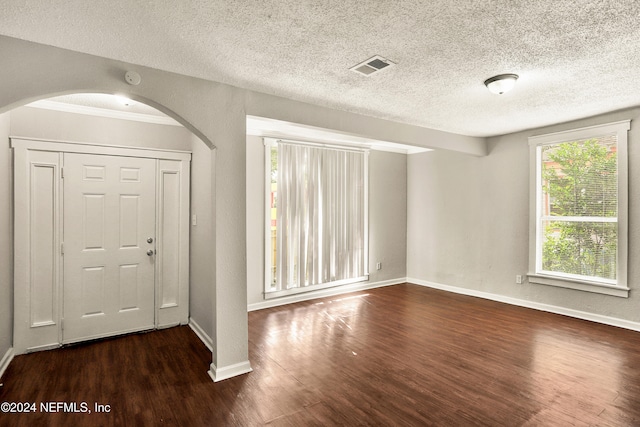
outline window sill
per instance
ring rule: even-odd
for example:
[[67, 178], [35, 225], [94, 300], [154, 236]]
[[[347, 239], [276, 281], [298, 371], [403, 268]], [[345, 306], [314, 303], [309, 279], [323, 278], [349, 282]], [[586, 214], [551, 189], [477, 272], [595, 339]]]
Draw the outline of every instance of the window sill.
[[530, 283], [559, 287], [608, 295], [619, 297], [628, 298], [630, 289], [629, 288], [615, 285], [610, 285], [592, 282], [565, 279], [549, 276], [529, 273], [527, 276]]

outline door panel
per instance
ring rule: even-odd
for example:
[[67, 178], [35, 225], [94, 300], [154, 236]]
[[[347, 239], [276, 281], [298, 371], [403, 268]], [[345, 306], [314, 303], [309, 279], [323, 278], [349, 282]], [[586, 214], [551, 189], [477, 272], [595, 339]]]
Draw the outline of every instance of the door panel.
[[158, 250], [157, 261], [158, 282], [157, 303], [157, 323], [159, 327], [164, 327], [179, 324], [187, 324], [189, 315], [188, 308], [189, 296], [188, 292], [189, 256], [188, 250], [189, 244], [189, 182], [190, 170], [188, 162], [168, 160], [159, 160], [157, 177], [158, 181], [158, 206]]
[[30, 227], [33, 232], [31, 236], [31, 258], [38, 267], [31, 270], [31, 318], [30, 327], [36, 327], [42, 325], [55, 325], [55, 313], [56, 264], [55, 249], [56, 199], [57, 171], [55, 166], [50, 164], [36, 164], [31, 164], [31, 206]]
[[59, 200], [60, 188], [60, 153], [41, 151], [33, 151], [14, 147], [14, 323], [14, 334], [13, 347], [17, 354], [39, 349], [54, 347], [59, 344], [60, 246]]
[[156, 161], [152, 159], [86, 154], [64, 153], [64, 316], [63, 343], [68, 343], [154, 327], [154, 244], [147, 243], [148, 238], [155, 240], [155, 169]]

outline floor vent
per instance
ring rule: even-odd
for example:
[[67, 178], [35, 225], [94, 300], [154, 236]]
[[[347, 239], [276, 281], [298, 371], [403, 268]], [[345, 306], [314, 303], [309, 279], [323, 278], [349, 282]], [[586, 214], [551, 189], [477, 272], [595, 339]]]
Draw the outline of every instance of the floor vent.
[[369, 76], [391, 66], [395, 65], [395, 63], [391, 61], [380, 56], [376, 55], [350, 68], [350, 70], [365, 76]]

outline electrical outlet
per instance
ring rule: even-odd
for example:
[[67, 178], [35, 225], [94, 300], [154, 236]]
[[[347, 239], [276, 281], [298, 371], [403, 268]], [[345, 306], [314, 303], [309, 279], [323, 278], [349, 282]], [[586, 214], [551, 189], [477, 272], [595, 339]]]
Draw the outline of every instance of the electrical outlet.
[[516, 275], [516, 284], [522, 284], [523, 282], [523, 275]]
[[379, 261], [376, 265], [376, 269], [379, 270], [383, 269], [382, 268], [382, 263], [380, 262]]

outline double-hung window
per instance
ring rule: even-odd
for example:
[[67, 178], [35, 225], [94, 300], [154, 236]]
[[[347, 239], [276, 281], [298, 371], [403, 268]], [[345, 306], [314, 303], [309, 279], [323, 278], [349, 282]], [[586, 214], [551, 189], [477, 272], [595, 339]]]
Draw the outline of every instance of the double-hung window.
[[531, 205], [529, 282], [582, 290], [624, 297], [628, 296], [627, 282], [627, 132], [630, 127], [630, 121], [625, 121], [539, 136], [529, 138], [531, 154]]
[[269, 298], [367, 280], [368, 270], [368, 151], [356, 148], [331, 146], [265, 138], [266, 199], [265, 272], [265, 297]]

